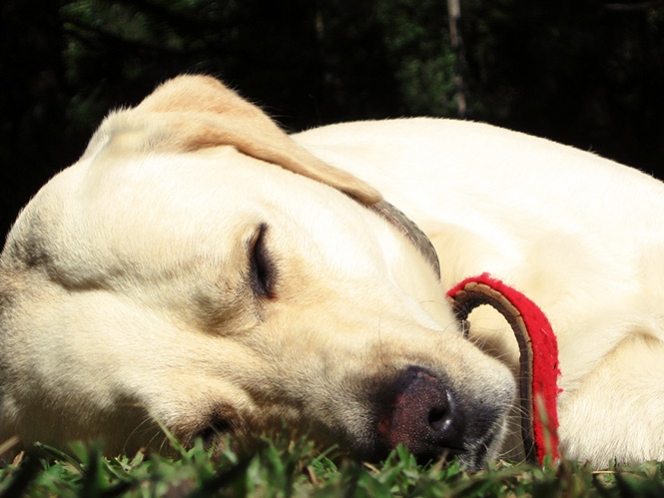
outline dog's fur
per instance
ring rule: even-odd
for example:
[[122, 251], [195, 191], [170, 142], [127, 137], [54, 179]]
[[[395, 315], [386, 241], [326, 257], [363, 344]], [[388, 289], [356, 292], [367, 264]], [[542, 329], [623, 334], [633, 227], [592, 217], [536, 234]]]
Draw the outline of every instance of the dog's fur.
[[[189, 76], [167, 82], [136, 108], [114, 113], [101, 125], [81, 160], [52, 179], [24, 209], [8, 237], [0, 262], [0, 442], [18, 434], [21, 449], [36, 441], [62, 446], [72, 439], [102, 440], [108, 453], [163, 446], [165, 437], [156, 421], [188, 445], [198, 436], [218, 444], [224, 431], [241, 436], [286, 425], [326, 444], [335, 442], [362, 458], [380, 458], [400, 441], [427, 459], [452, 451], [471, 468], [516, 446], [508, 410], [515, 400], [516, 345], [505, 322], [487, 309], [472, 313], [471, 342], [462, 337], [444, 291], [466, 277], [488, 272], [523, 292], [544, 310], [556, 331], [560, 350], [560, 433], [564, 455], [596, 464], [664, 458], [664, 185], [646, 175], [588, 153], [487, 125], [449, 120], [415, 119], [333, 125], [288, 137], [259, 110], [211, 78]], [[441, 261], [441, 283], [419, 251], [396, 229], [369, 208], [382, 195], [416, 221], [432, 240]], [[443, 406], [442, 426], [422, 436], [423, 423], [435, 406]]]

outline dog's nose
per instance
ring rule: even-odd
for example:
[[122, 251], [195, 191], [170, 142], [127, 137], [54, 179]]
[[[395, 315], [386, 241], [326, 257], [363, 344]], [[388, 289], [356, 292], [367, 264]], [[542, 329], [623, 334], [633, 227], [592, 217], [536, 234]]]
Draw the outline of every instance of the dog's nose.
[[401, 373], [388, 389], [388, 405], [386, 413], [378, 420], [378, 432], [390, 448], [394, 448], [400, 443], [407, 447], [421, 463], [436, 459], [445, 454], [453, 455], [464, 451], [464, 443], [465, 417], [456, 402], [452, 393], [439, 378], [419, 367], [410, 367]]

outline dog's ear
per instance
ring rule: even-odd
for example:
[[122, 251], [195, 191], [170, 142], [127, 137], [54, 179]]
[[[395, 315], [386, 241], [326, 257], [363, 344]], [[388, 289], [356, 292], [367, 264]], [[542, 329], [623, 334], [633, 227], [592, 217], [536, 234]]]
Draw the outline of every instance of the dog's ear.
[[233, 145], [242, 153], [276, 164], [286, 169], [329, 185], [349, 194], [366, 204], [374, 204], [382, 198], [377, 191], [351, 174], [333, 167], [319, 159], [297, 144], [260, 109], [210, 76], [179, 76], [161, 85], [131, 112], [134, 116], [147, 113], [164, 113], [158, 120], [167, 123], [169, 129], [161, 128], [159, 140], [151, 139], [151, 145], [174, 149], [191, 151], [219, 145]]

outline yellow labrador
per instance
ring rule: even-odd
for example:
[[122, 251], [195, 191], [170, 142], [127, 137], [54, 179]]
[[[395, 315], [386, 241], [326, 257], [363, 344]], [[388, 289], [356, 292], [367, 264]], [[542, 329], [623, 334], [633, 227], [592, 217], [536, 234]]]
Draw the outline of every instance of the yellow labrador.
[[[510, 411], [515, 402], [516, 347], [504, 322], [487, 310], [474, 312], [470, 341], [464, 338], [444, 292], [466, 277], [488, 271], [528, 295], [547, 313], [559, 340], [561, 370], [559, 408], [561, 441], [566, 456], [596, 463], [664, 458], [664, 309], [664, 186], [648, 176], [587, 153], [528, 136], [480, 124], [447, 120], [419, 119], [339, 124], [288, 137], [262, 112], [211, 78], [188, 76], [167, 82], [135, 108], [114, 113], [102, 123], [79, 162], [54, 177], [23, 210], [7, 239], [0, 261], [0, 442], [19, 436], [15, 451], [37, 441], [62, 446], [73, 439], [102, 440], [107, 454], [165, 445], [160, 423], [187, 445], [200, 436], [210, 445], [230, 431], [240, 437], [286, 424], [295, 431], [307, 432], [322, 444], [337, 443], [360, 458], [379, 459], [401, 442], [423, 460], [454, 453], [471, 469], [514, 448]], [[440, 256], [440, 281], [431, 261], [394, 225], [372, 208], [382, 197], [400, 208], [426, 232]]]

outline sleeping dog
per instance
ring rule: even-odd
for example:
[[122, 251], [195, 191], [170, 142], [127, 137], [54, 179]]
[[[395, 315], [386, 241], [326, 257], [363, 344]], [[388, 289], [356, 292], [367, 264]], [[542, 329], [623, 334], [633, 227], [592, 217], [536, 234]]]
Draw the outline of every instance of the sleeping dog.
[[[485, 459], [519, 454], [517, 404], [518, 350], [506, 321], [490, 309], [476, 309], [467, 338], [447, 299], [445, 291], [468, 276], [488, 272], [527, 295], [546, 313], [556, 334], [560, 353], [559, 434], [564, 455], [598, 465], [664, 458], [664, 186], [651, 177], [586, 152], [483, 124], [443, 119], [412, 119], [338, 124], [288, 136], [261, 111], [212, 78], [186, 75], [164, 84], [135, 108], [112, 113], [100, 126], [80, 160], [48, 181], [21, 213], [8, 236], [0, 261], [0, 442], [15, 438], [14, 452], [37, 441], [63, 447], [71, 440], [99, 440], [108, 454], [165, 448], [164, 428], [188, 446], [199, 437], [217, 448], [230, 432], [240, 439], [287, 425], [295, 433], [307, 433], [322, 445], [334, 443], [361, 459], [377, 460], [401, 442], [423, 461], [453, 454], [468, 468], [479, 468]], [[378, 208], [387, 201], [396, 206], [425, 233], [440, 259], [439, 265]]]

